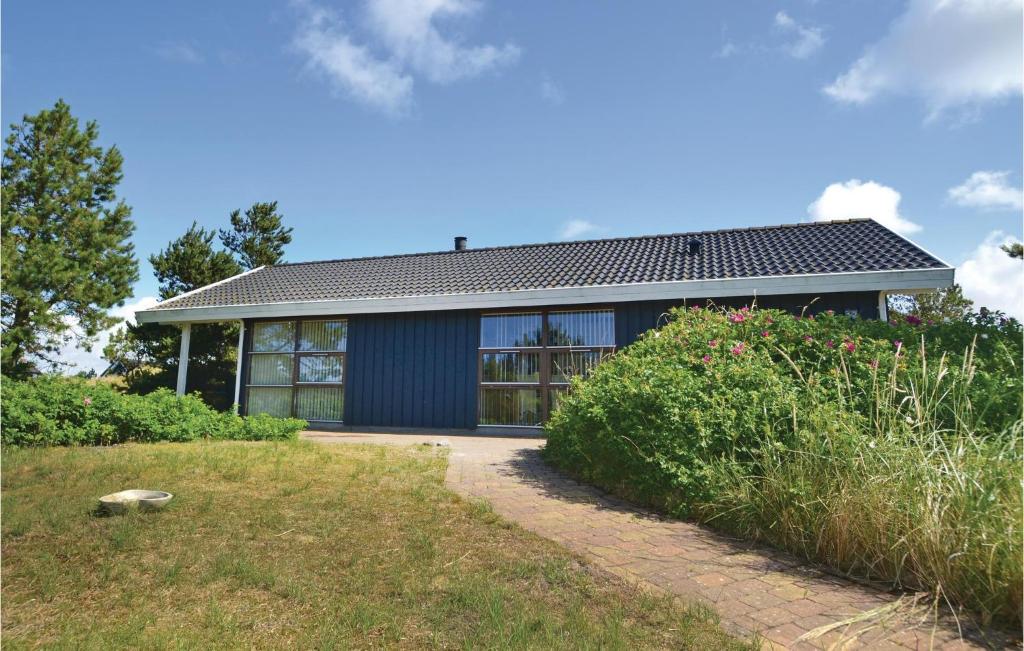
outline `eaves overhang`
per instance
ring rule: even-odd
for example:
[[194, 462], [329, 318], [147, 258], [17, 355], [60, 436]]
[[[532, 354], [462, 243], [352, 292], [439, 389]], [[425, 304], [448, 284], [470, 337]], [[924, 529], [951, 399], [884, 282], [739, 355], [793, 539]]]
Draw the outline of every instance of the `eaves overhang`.
[[177, 308], [152, 308], [135, 312], [137, 323], [199, 323], [264, 318], [279, 318], [470, 309], [488, 310], [601, 303], [615, 303], [654, 300], [681, 300], [720, 297], [874, 291], [896, 293], [914, 293], [948, 287], [954, 282], [954, 267], [938, 267], [918, 269], [805, 274], [567, 287], [491, 292], [280, 302]]

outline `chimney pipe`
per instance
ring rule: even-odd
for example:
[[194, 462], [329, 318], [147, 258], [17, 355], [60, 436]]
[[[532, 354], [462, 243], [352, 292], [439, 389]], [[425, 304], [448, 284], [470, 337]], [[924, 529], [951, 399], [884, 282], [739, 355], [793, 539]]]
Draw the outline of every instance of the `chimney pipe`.
[[463, 236], [456, 236], [454, 239], [454, 250], [459, 251], [466, 250], [467, 246], [467, 238]]
[[687, 250], [688, 254], [692, 256], [700, 254], [701, 248], [701, 242], [697, 238], [691, 239], [687, 242]]

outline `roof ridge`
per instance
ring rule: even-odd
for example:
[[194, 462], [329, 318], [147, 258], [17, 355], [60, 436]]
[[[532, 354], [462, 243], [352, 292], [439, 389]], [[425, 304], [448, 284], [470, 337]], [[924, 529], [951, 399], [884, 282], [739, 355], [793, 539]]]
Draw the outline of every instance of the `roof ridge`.
[[869, 218], [850, 218], [837, 220], [789, 223], [761, 226], [737, 227], [697, 231], [691, 231], [580, 240], [571, 240], [505, 245], [457, 250], [432, 251], [374, 256], [366, 256], [297, 262], [289, 262], [267, 265], [264, 269], [309, 265], [418, 257], [463, 254], [477, 252], [558, 246], [604, 242], [631, 241], [684, 236], [717, 235], [728, 233], [814, 227], [874, 221]]

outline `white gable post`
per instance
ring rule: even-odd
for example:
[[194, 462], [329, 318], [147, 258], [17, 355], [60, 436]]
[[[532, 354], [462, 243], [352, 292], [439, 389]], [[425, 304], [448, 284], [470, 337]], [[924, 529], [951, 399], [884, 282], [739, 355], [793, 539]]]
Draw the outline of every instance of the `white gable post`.
[[883, 322], [888, 322], [887, 299], [887, 291], [880, 291], [878, 299], [878, 319]]
[[178, 373], [176, 391], [177, 395], [181, 396], [185, 394], [186, 390], [186, 384], [189, 349], [191, 329], [191, 323], [185, 323], [182, 326]]
[[244, 321], [239, 320], [239, 334], [237, 350], [236, 376], [235, 381], [233, 410], [235, 414], [238, 414], [240, 397], [240, 391], [243, 362], [243, 349], [245, 329]]

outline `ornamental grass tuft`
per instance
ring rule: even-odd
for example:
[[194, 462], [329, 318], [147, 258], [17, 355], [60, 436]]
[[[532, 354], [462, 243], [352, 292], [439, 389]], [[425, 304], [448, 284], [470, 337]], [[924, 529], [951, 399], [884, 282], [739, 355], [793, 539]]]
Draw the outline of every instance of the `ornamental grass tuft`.
[[854, 575], [917, 590], [925, 590], [979, 613], [983, 619], [1020, 625], [1022, 569], [1021, 325], [998, 314], [975, 315], [963, 321], [933, 324], [902, 318], [888, 324], [826, 313], [810, 319], [773, 310], [674, 309], [666, 324], [605, 361], [586, 380], [577, 380], [547, 425], [546, 459], [582, 479], [671, 514], [695, 519], [738, 535], [763, 541]]

